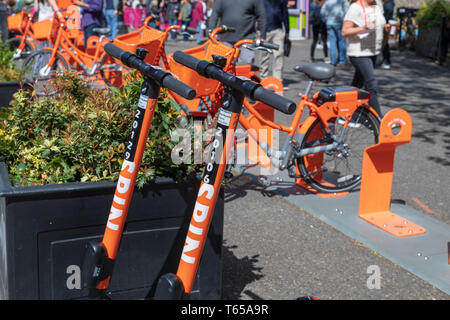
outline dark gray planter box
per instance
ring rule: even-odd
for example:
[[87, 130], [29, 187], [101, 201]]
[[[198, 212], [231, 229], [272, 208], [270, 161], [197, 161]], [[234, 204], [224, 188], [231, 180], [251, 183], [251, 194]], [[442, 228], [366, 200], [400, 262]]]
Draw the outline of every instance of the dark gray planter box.
[[27, 83], [16, 82], [12, 81], [14, 82], [0, 82], [0, 109], [4, 107], [9, 107], [10, 103], [13, 98], [13, 94], [17, 92], [19, 89], [24, 88], [31, 89], [31, 85]]
[[[91, 240], [101, 240], [110, 208], [115, 187], [115, 182], [81, 183], [28, 187], [11, 187], [5, 163], [0, 161], [0, 299], [78, 299], [87, 297], [87, 290], [77, 288], [80, 270], [84, 254], [84, 245]], [[158, 179], [155, 183], [147, 185], [141, 190], [136, 190], [130, 208], [112, 279], [109, 287], [112, 299], [139, 299], [152, 297], [157, 280], [162, 275], [168, 272], [176, 272], [196, 198], [199, 182], [176, 184], [170, 179]], [[222, 251], [224, 199], [222, 190], [216, 208], [191, 299], [220, 299], [222, 283]]]

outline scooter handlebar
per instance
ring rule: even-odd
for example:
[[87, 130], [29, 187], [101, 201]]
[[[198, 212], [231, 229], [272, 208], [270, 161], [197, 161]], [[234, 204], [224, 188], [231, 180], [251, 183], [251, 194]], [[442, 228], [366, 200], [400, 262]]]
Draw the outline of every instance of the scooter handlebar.
[[111, 43], [107, 43], [104, 47], [106, 52], [115, 58], [119, 60], [128, 67], [138, 70], [143, 75], [151, 78], [159, 83], [163, 87], [165, 87], [186, 99], [193, 99], [196, 95], [196, 91], [191, 87], [176, 79], [169, 73], [162, 70], [161, 68], [145, 63], [134, 54], [118, 47]]
[[244, 79], [224, 71], [215, 65], [207, 61], [200, 60], [182, 51], [176, 51], [173, 56], [175, 61], [197, 72], [202, 76], [214, 79], [234, 89], [239, 91], [253, 99], [258, 100], [274, 108], [275, 109], [287, 114], [291, 114], [295, 111], [296, 107], [295, 103], [275, 93], [264, 88], [260, 85], [248, 79]]

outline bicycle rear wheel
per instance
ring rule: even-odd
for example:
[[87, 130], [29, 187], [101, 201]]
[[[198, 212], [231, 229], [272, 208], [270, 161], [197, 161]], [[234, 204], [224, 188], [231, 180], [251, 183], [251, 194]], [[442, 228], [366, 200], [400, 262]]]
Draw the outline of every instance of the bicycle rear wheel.
[[68, 65], [64, 58], [57, 53], [55, 57], [55, 60], [51, 66], [48, 66], [52, 52], [50, 49], [42, 49], [34, 52], [27, 57], [24, 61], [23, 66], [25, 69], [25, 79], [29, 82], [34, 83], [34, 88], [37, 95], [50, 95], [57, 92], [48, 85], [48, 80], [56, 77], [59, 73], [69, 69]]
[[[361, 180], [362, 160], [364, 150], [368, 147], [378, 142], [379, 130], [380, 123], [377, 117], [364, 107], [360, 107], [354, 113], [348, 125], [342, 142], [338, 144], [336, 148], [328, 151], [306, 155], [302, 157], [297, 158], [297, 167], [305, 182], [317, 191], [325, 193], [331, 193], [349, 191], [360, 185]], [[304, 138], [300, 147], [302, 149], [327, 145], [337, 142], [343, 129], [344, 118], [333, 118], [328, 121], [329, 129], [328, 131], [318, 117], [308, 130]]]

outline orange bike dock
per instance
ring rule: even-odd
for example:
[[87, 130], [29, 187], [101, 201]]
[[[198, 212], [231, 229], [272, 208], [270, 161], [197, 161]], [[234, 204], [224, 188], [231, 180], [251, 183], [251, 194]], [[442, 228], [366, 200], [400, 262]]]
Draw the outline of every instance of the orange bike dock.
[[[401, 152], [401, 147], [396, 151], [397, 147], [409, 142], [411, 138], [411, 120], [407, 112], [400, 109], [394, 109], [387, 113], [383, 119], [380, 129], [380, 136], [379, 143], [366, 149], [363, 164], [362, 184], [360, 189], [352, 191], [347, 196], [329, 197], [321, 197], [295, 184], [295, 179], [289, 177], [286, 171], [280, 171], [269, 177], [271, 183], [266, 189], [279, 195], [303, 211], [317, 218], [351, 238], [429, 283], [444, 292], [450, 295], [450, 264], [448, 248], [450, 239], [450, 226], [428, 215], [406, 205], [391, 202], [392, 181], [394, 166], [394, 156], [396, 152]], [[254, 180], [258, 180], [262, 169], [256, 165], [249, 165], [235, 168], [238, 172]]]

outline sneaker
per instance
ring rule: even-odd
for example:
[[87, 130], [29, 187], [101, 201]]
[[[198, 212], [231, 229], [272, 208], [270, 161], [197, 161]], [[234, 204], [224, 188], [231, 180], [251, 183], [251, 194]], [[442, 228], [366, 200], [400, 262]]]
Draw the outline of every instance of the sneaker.
[[380, 68], [385, 70], [389, 70], [391, 69], [391, 65], [387, 63], [382, 63], [380, 67]]
[[325, 63], [329, 63], [332, 61], [328, 58], [325, 58], [324, 61]]

